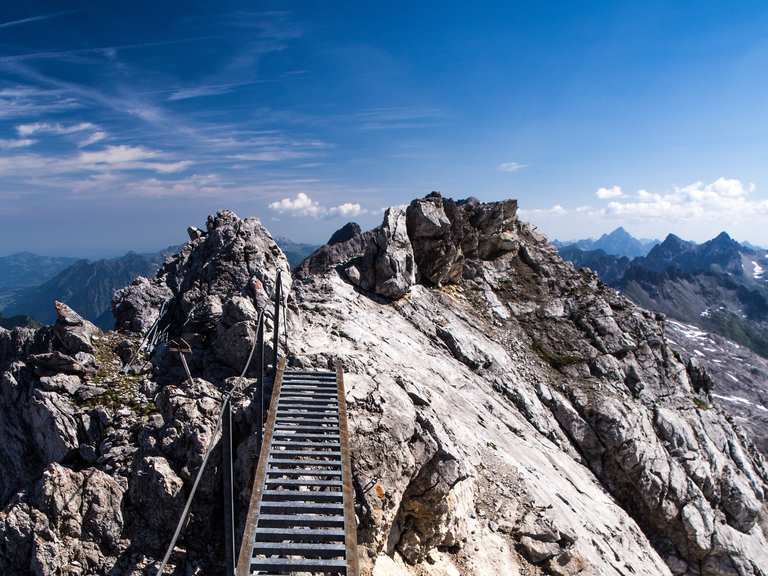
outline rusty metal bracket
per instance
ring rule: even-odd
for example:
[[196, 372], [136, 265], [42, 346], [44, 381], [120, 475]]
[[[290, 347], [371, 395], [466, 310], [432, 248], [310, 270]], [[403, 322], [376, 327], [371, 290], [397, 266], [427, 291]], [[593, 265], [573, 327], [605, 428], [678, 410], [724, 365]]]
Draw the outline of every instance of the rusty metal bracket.
[[175, 339], [169, 343], [169, 350], [173, 352], [177, 352], [178, 354], [187, 376], [189, 385], [193, 386], [193, 379], [186, 359], [185, 354], [192, 353], [191, 347], [187, 341], [182, 338]]

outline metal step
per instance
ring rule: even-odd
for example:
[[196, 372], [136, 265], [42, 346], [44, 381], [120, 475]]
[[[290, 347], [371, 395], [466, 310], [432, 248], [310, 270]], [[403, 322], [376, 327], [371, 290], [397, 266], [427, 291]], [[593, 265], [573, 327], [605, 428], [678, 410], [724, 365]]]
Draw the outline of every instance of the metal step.
[[278, 437], [292, 439], [297, 439], [323, 440], [332, 440], [339, 441], [339, 433], [302, 433], [294, 429], [282, 430], [276, 430], [273, 435], [273, 438]]
[[339, 487], [343, 485], [340, 480], [327, 480], [305, 479], [270, 478], [267, 478], [265, 482], [268, 485], [298, 486], [296, 487], [304, 486], [311, 487], [309, 486], [326, 487]]
[[262, 571], [266, 570], [275, 571], [289, 570], [291, 572], [305, 572], [335, 574], [346, 574], [346, 561], [342, 560], [320, 559], [321, 560], [309, 559], [298, 559], [271, 558], [267, 559], [251, 559], [251, 571]]
[[257, 542], [254, 544], [253, 555], [262, 555], [269, 556], [273, 555], [288, 556], [302, 556], [305, 558], [334, 558], [343, 557], [345, 553], [345, 548], [344, 544], [329, 543], [294, 543], [272, 542]]
[[344, 527], [344, 515], [323, 515], [301, 514], [259, 514], [258, 527], [274, 527], [293, 526], [316, 527]]
[[343, 514], [343, 504], [331, 502], [322, 502], [318, 503], [312, 502], [290, 501], [284, 502], [266, 501], [262, 501], [260, 511], [268, 514], [272, 513], [295, 514]]
[[306, 441], [280, 440], [282, 441], [272, 441], [272, 447], [285, 447], [286, 449], [297, 448], [307, 448], [330, 449], [330, 448], [339, 449], [341, 445], [337, 442], [322, 441], [316, 441], [312, 442]]
[[282, 457], [288, 456], [293, 457], [307, 456], [314, 457], [327, 457], [335, 459], [340, 459], [341, 455], [340, 451], [322, 451], [318, 450], [314, 451], [308, 450], [275, 450], [273, 449], [270, 454]]
[[280, 467], [285, 466], [296, 469], [311, 466], [320, 466], [336, 468], [336, 467], [341, 468], [341, 461], [329, 460], [307, 459], [303, 460], [299, 459], [281, 458], [270, 456], [269, 459], [269, 464], [275, 467]]
[[304, 542], [318, 542], [343, 541], [345, 534], [344, 530], [336, 529], [281, 528], [256, 528], [255, 533], [255, 538], [257, 542], [277, 541], [290, 540]]
[[332, 380], [312, 379], [294, 379], [290, 380], [284, 380], [282, 385], [287, 388], [299, 386], [306, 386], [328, 390], [335, 390], [337, 387], [336, 383]]
[[310, 412], [330, 413], [336, 416], [338, 415], [338, 407], [332, 404], [324, 403], [317, 403], [313, 404], [309, 403], [281, 403], [278, 406], [278, 415], [282, 413], [291, 412], [299, 413]]
[[301, 403], [327, 403], [332, 404], [338, 407], [338, 403], [335, 395], [326, 395], [309, 392], [294, 392], [294, 393], [283, 395], [280, 401], [282, 402], [295, 403], [301, 401]]
[[301, 421], [314, 423], [317, 422], [337, 425], [338, 419], [338, 413], [331, 411], [326, 412], [314, 411], [297, 411], [281, 410], [277, 412], [277, 423], [287, 423]]
[[330, 502], [341, 502], [343, 498], [343, 492], [339, 491], [333, 492], [312, 490], [266, 490], [261, 494], [264, 500], [287, 501], [306, 501], [315, 502], [319, 501]]
[[317, 468], [297, 469], [275, 468], [268, 468], [266, 473], [272, 475], [292, 476], [296, 477], [301, 476], [320, 476], [327, 477], [325, 476], [341, 477], [342, 473], [341, 470], [330, 470]]

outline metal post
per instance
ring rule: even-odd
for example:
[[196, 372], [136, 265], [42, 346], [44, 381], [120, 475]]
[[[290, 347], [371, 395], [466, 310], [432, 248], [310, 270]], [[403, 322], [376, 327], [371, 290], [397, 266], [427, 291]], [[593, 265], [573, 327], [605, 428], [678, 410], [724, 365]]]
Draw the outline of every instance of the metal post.
[[224, 495], [224, 529], [226, 572], [227, 576], [233, 576], [235, 571], [235, 539], [233, 485], [232, 424], [231, 398], [226, 396], [225, 401], [222, 434], [222, 448]]
[[190, 387], [193, 385], [193, 380], [185, 355], [187, 353], [191, 353], [192, 351], [191, 346], [182, 338], [180, 338], [171, 342], [169, 349], [178, 353], [187, 377], [187, 381]]
[[259, 349], [258, 368], [257, 413], [257, 444], [259, 451], [261, 448], [264, 419], [264, 379], [265, 375], [264, 364], [264, 314], [261, 313], [257, 334], [258, 343]]
[[273, 369], [273, 373], [276, 373], [278, 364], [279, 333], [280, 317], [280, 309], [282, 298], [282, 271], [278, 271], [276, 282], [275, 297], [275, 302], [273, 322], [274, 329], [273, 334], [273, 350], [274, 356], [272, 365]]

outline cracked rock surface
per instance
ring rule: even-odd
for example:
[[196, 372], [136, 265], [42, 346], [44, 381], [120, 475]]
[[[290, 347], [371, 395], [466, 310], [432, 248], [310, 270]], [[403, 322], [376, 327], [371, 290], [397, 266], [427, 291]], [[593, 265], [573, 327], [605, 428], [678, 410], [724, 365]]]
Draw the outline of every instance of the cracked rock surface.
[[[516, 217], [517, 202], [452, 201], [434, 193], [386, 213], [382, 225], [369, 232], [348, 224], [298, 268], [291, 283], [287, 261], [262, 223], [224, 210], [210, 217], [204, 229], [191, 229], [189, 242], [150, 279], [140, 278], [114, 295], [117, 332], [102, 333], [66, 307], [58, 307], [56, 325], [37, 329], [0, 330], [0, 574], [135, 575], [153, 573], [166, 548], [198, 468], [214, 436], [223, 395], [232, 389], [238, 509], [244, 517], [256, 453], [254, 367], [239, 378], [252, 346], [259, 310], [264, 310], [268, 334], [274, 329], [271, 306], [277, 272], [282, 270], [288, 295], [291, 362], [297, 366], [327, 368], [341, 360], [345, 370], [362, 569], [365, 575], [606, 575], [767, 576], [768, 558], [765, 463], [745, 431], [710, 401], [717, 377], [683, 359], [669, 346], [662, 318], [637, 307], [587, 274], [562, 261], [543, 237]], [[221, 574], [221, 486], [217, 445], [167, 573]], [[191, 381], [163, 339], [150, 353], [136, 350], [152, 329], [188, 343]]]

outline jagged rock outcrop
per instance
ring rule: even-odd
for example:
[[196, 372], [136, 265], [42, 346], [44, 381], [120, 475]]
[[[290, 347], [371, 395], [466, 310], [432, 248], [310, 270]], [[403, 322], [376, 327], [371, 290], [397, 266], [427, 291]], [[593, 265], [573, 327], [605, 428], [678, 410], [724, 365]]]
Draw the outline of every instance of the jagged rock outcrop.
[[[387, 212], [381, 226], [366, 232], [350, 225], [298, 267], [291, 290], [288, 263], [262, 223], [222, 210], [150, 279], [140, 279], [114, 295], [118, 332], [95, 332], [71, 310], [63, 308], [54, 328], [0, 330], [0, 573], [140, 575], [157, 567], [204, 454], [212, 442], [224, 393], [233, 390], [238, 500], [246, 503], [255, 454], [253, 378], [239, 378], [253, 343], [258, 312], [264, 310], [270, 332], [276, 272], [282, 271], [288, 296], [291, 361], [297, 366], [326, 368], [340, 360], [345, 367], [363, 572], [368, 575], [453, 574], [767, 576], [766, 466], [740, 427], [706, 403], [708, 386], [699, 366], [686, 366], [667, 343], [661, 318], [635, 306], [589, 274], [564, 263], [543, 237], [516, 217], [516, 202], [451, 201], [434, 194]], [[179, 573], [217, 574], [221, 569], [219, 469], [212, 464], [202, 479], [189, 523], [170, 565]], [[188, 380], [176, 354], [161, 342], [149, 355], [136, 350], [153, 325], [170, 339], [183, 338], [190, 346]]]
[[[428, 558], [448, 574], [446, 563], [480, 573], [499, 573], [532, 564], [554, 573], [642, 573], [765, 575], [766, 571], [765, 495], [766, 467], [737, 427], [715, 410], [702, 410], [698, 394], [703, 377], [690, 373], [665, 341], [661, 318], [638, 308], [586, 272], [577, 272], [558, 257], [545, 239], [514, 218], [514, 210], [470, 201], [455, 204], [433, 195], [409, 205], [409, 236], [415, 253], [417, 280], [406, 300], [388, 306], [355, 291], [336, 270], [301, 277], [295, 287], [301, 332], [298, 362], [308, 365], [327, 365], [330, 350], [347, 365], [356, 455], [355, 473], [362, 485], [374, 480], [378, 489], [365, 494], [361, 539], [380, 574], [405, 572], [407, 564]], [[414, 493], [423, 494], [423, 470], [436, 452], [448, 453], [466, 466], [467, 479], [435, 497], [442, 503], [423, 507], [412, 501]], [[431, 537], [452, 524], [442, 508], [475, 510], [466, 517], [471, 528], [446, 542]], [[535, 510], [541, 524], [558, 526], [567, 536], [528, 535], [521, 527]], [[441, 437], [440, 451], [426, 449], [424, 422], [430, 422], [428, 438]], [[494, 545], [503, 569], [475, 551]], [[406, 514], [417, 509], [419, 522]], [[494, 495], [488, 503], [487, 486]]]

